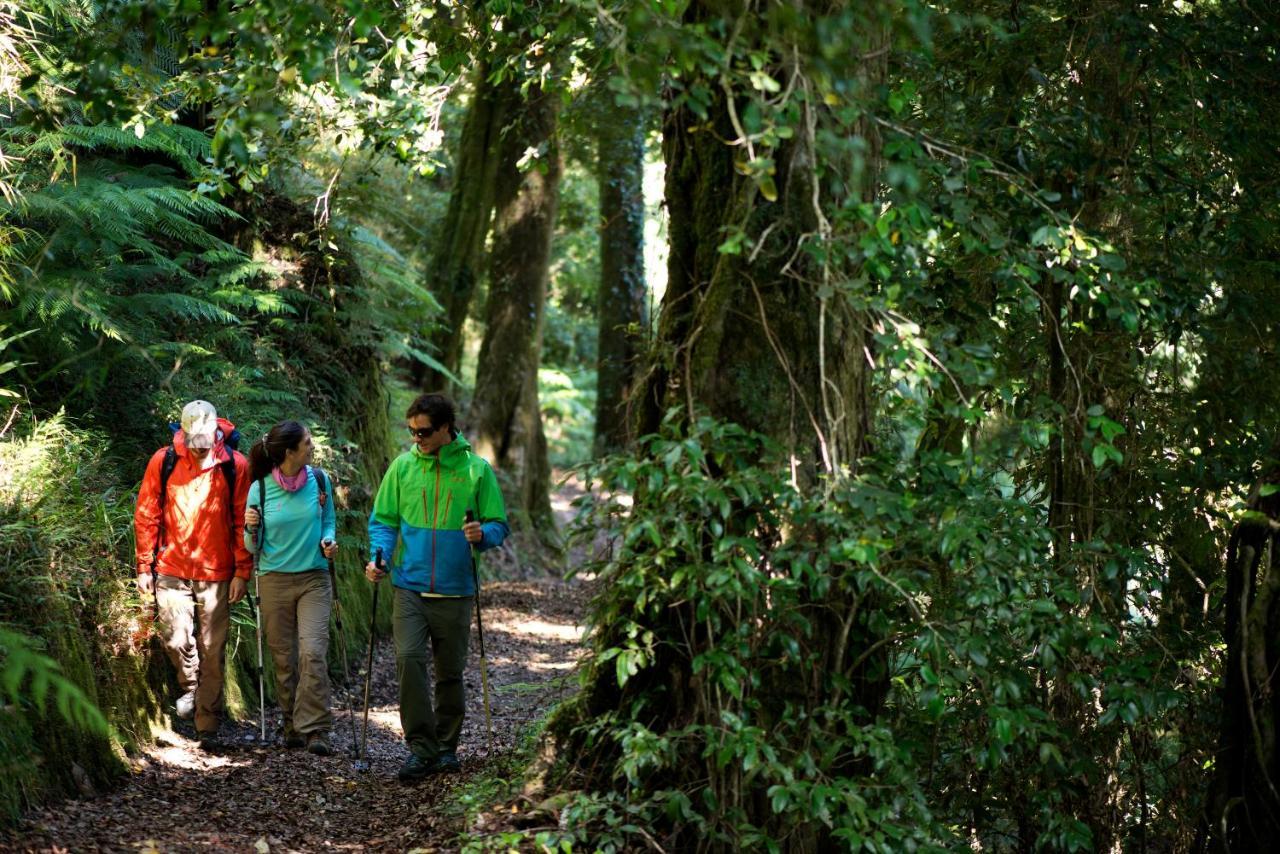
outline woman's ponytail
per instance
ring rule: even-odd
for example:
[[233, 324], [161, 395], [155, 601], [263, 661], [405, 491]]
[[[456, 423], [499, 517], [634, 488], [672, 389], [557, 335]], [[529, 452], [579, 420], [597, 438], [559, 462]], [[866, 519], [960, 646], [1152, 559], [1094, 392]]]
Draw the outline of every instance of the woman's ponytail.
[[306, 435], [306, 429], [297, 421], [287, 420], [278, 423], [251, 446], [249, 457], [251, 480], [257, 481], [268, 476], [272, 470], [283, 462], [288, 451], [295, 449]]

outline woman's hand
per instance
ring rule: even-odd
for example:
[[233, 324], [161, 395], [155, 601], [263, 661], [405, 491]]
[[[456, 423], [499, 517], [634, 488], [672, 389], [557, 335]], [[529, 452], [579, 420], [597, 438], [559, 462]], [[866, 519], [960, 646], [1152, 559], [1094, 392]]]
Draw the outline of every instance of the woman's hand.
[[248, 507], [245, 512], [245, 526], [252, 530], [256, 530], [260, 523], [261, 519], [257, 508], [253, 507]]
[[339, 547], [337, 542], [334, 540], [327, 539], [321, 542], [321, 549], [322, 553], [325, 558], [333, 558], [337, 552]]

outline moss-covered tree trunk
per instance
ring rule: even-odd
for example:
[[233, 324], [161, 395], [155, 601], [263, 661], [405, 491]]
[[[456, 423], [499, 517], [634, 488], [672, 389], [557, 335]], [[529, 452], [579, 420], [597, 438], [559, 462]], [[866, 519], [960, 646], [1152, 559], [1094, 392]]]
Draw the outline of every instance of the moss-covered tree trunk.
[[[737, 149], [722, 142], [736, 137], [723, 95], [712, 103], [713, 126], [684, 108], [667, 113], [664, 122], [665, 196], [669, 214], [670, 256], [653, 361], [639, 388], [638, 430], [655, 432], [668, 408], [683, 407], [691, 418], [699, 410], [780, 440], [795, 461], [796, 475], [810, 481], [821, 469], [833, 473], [856, 459], [867, 436], [869, 407], [865, 323], [844, 300], [824, 293], [820, 279], [849, 272], [821, 268], [796, 253], [803, 238], [817, 238], [820, 227], [814, 201], [818, 170], [835, 164], [816, 164], [812, 136], [803, 135], [776, 151], [776, 201], [766, 200], [756, 182], [735, 168]], [[841, 174], [847, 191], [866, 195], [874, 181], [875, 141], [869, 134], [870, 154], [860, 174]], [[745, 243], [738, 253], [721, 252], [726, 237], [740, 230], [758, 244]]]
[[[517, 522], [545, 532], [552, 524], [549, 496], [550, 471], [538, 397], [537, 381], [551, 244], [555, 220], [561, 164], [556, 139], [556, 98], [531, 85], [523, 102], [518, 88], [511, 84], [502, 91], [512, 120], [504, 135], [498, 166], [494, 225], [486, 324], [468, 425], [476, 451], [494, 464], [504, 488], [509, 513]], [[529, 151], [538, 152], [531, 160], [525, 156]]]
[[[455, 156], [449, 205], [431, 251], [431, 263], [427, 270], [426, 286], [439, 300], [443, 308], [442, 327], [430, 337], [435, 357], [446, 370], [456, 375], [459, 368], [463, 344], [463, 328], [477, 283], [483, 272], [483, 250], [493, 211], [501, 132], [505, 121], [506, 101], [498, 96], [488, 79], [489, 63], [482, 63], [475, 73], [473, 94]], [[448, 390], [452, 384], [445, 374], [421, 362], [414, 364], [414, 384], [426, 391]]]
[[598, 176], [600, 207], [600, 279], [597, 304], [598, 320], [597, 392], [594, 452], [599, 455], [623, 449], [629, 442], [628, 422], [625, 405], [636, 375], [646, 317], [646, 295], [644, 261], [644, 128], [642, 114], [638, 110], [620, 107], [607, 110], [599, 125]]

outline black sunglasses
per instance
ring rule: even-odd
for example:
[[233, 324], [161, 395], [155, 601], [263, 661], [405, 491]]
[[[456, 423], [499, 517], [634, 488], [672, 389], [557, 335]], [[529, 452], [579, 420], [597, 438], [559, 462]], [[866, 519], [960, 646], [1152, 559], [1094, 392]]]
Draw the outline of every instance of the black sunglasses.
[[425, 428], [420, 428], [406, 427], [409, 433], [418, 439], [426, 439], [440, 428], [436, 426], [433, 426]]

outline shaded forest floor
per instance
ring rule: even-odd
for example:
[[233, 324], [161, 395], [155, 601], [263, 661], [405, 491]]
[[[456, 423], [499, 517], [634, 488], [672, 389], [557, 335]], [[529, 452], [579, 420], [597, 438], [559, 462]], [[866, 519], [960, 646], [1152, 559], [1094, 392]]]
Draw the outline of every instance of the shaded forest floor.
[[[482, 601], [489, 661], [494, 737], [494, 756], [487, 752], [477, 645], [473, 623], [471, 660], [466, 673], [468, 709], [459, 752], [464, 767], [459, 774], [436, 776], [416, 784], [400, 784], [394, 776], [406, 753], [399, 724], [394, 651], [383, 639], [375, 655], [368, 742], [370, 772], [358, 773], [350, 756], [352, 737], [347, 711], [348, 690], [355, 707], [358, 738], [363, 682], [357, 678], [335, 692], [334, 756], [325, 758], [256, 742], [257, 721], [223, 723], [227, 749], [210, 755], [199, 748], [188, 725], [164, 734], [146, 754], [133, 759], [131, 777], [114, 791], [36, 811], [0, 841], [0, 849], [19, 851], [283, 851], [455, 850], [468, 822], [468, 808], [481, 806], [486, 785], [492, 786], [492, 776], [512, 769], [501, 760], [512, 755], [552, 704], [573, 690], [572, 672], [580, 650], [580, 617], [586, 597], [582, 585], [550, 579], [485, 583]], [[268, 709], [270, 738], [274, 711]]]

